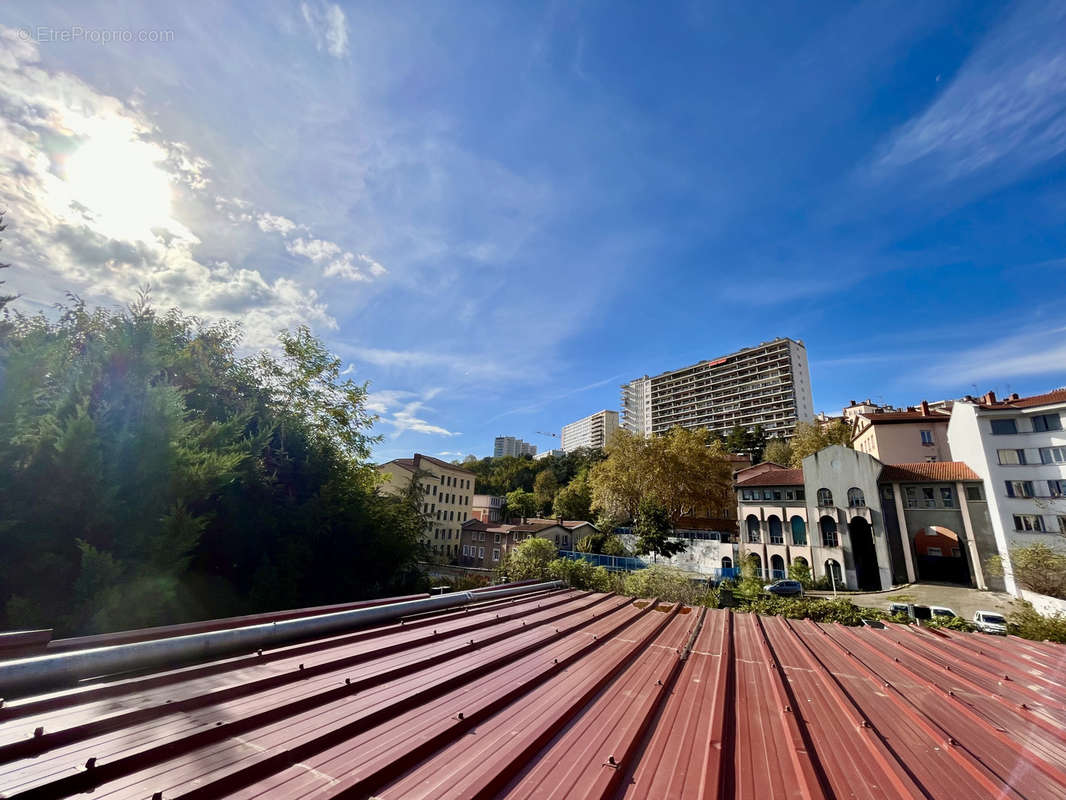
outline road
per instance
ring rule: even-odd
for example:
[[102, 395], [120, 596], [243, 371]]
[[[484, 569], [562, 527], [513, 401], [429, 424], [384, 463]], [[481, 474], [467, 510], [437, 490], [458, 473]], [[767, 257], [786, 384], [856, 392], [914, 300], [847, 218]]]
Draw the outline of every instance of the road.
[[[857, 605], [885, 609], [893, 602], [909, 602], [922, 605], [946, 606], [968, 621], [972, 621], [974, 613], [979, 610], [998, 611], [1003, 614], [1009, 612], [1015, 599], [1009, 594], [978, 590], [960, 586], [941, 584], [912, 584], [895, 590], [866, 593], [840, 593], [841, 597], [846, 597]], [[809, 591], [810, 596], [832, 596], [832, 591]]]

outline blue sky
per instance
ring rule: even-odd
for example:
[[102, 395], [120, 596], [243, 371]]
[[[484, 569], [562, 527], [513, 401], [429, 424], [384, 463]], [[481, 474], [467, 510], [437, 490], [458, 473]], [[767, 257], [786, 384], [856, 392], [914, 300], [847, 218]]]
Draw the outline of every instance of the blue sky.
[[900, 405], [982, 391], [1033, 393], [1066, 383], [1066, 54], [1066, 8], [1057, 3], [730, 3], [299, 3], [8, 2], [0, 8], [0, 204], [10, 212], [3, 253], [24, 308], [45, 307], [70, 290], [98, 303], [120, 304], [149, 282], [157, 303], [244, 321], [250, 347], [268, 345], [276, 328], [306, 322], [341, 356], [351, 377], [370, 381], [382, 459], [410, 453], [487, 455], [497, 434], [517, 435], [546, 448], [553, 441], [537, 434], [618, 402], [620, 383], [785, 335], [807, 343], [816, 408], [830, 412], [866, 396]]

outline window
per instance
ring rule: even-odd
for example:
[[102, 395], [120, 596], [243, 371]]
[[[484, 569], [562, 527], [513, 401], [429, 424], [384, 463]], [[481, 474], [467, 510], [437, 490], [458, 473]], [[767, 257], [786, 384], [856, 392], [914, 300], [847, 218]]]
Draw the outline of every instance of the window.
[[942, 555], [942, 551], [940, 547], [934, 546], [927, 546], [926, 549], [926, 556], [941, 557]]
[[1061, 497], [1066, 496], [1066, 480], [1057, 480], [1048, 480], [1049, 497]]
[[757, 543], [761, 542], [759, 519], [753, 515], [749, 515], [747, 518], [747, 522], [748, 542], [753, 543]]
[[1047, 447], [1039, 449], [1042, 464], [1062, 463], [1066, 463], [1066, 446], [1057, 446], [1053, 447]]
[[1024, 449], [997, 449], [998, 463], [1001, 465], [1022, 465], [1026, 464], [1025, 453]]
[[799, 501], [805, 501], [805, 489], [796, 489], [796, 499]]
[[484, 558], [485, 550], [483, 547], [479, 547], [478, 550], [478, 556], [479, 560]]
[[880, 486], [880, 490], [881, 500], [891, 502], [894, 498], [894, 494], [892, 486], [893, 485], [887, 484]]
[[981, 487], [978, 485], [970, 485], [966, 487], [966, 497], [968, 501], [983, 501], [983, 496]]
[[773, 498], [776, 502], [782, 500], [782, 493], [780, 489], [773, 489]]
[[769, 517], [768, 521], [770, 540], [770, 544], [784, 544], [783, 531], [781, 521], [775, 514]]
[[764, 500], [772, 500], [772, 491], [769, 489], [764, 489], [762, 494]]
[[1066, 534], [1066, 515], [1059, 515], [1057, 518], [1058, 523], [1060, 532]]
[[1033, 428], [1034, 432], [1058, 431], [1062, 429], [1062, 425], [1061, 420], [1058, 414], [1045, 414], [1032, 417]]
[[820, 520], [820, 526], [822, 537], [822, 544], [826, 547], [837, 547], [839, 544], [836, 521], [832, 518], [828, 516], [823, 516]]
[[856, 508], [860, 508], [865, 507], [865, 503], [864, 494], [860, 488], [853, 487], [849, 489], [847, 494], [849, 507]]
[[1044, 530], [1042, 517], [1038, 515], [1013, 515], [1015, 529], [1019, 531], [1030, 531], [1043, 532]]
[[946, 508], [954, 508], [955, 504], [954, 493], [952, 487], [941, 487], [940, 492], [942, 505]]
[[922, 429], [924, 430], [920, 430], [921, 442], [923, 446], [930, 446], [934, 445], [933, 434], [932, 430], [926, 430]]
[[817, 493], [817, 499], [819, 507], [833, 507], [833, 501], [832, 492], [826, 488], [820, 488]]
[[794, 490], [788, 489], [790, 490], [785, 490], [785, 501], [793, 501], [795, 498], [795, 494]]
[[500, 559], [500, 549], [492, 549], [492, 560], [497, 563]]
[[463, 556], [469, 556], [469, 546], [465, 545], [463, 547]]
[[991, 426], [992, 433], [996, 435], [1011, 434], [1018, 433], [1015, 419], [992, 419]]
[[500, 544], [501, 542], [501, 534], [497, 533], [498, 534], [494, 534], [494, 543], [496, 544]]
[[806, 525], [804, 520], [797, 515], [792, 517], [790, 522], [791, 526], [793, 545], [803, 546], [807, 545], [807, 540]]
[[1034, 496], [1033, 483], [1030, 481], [1005, 481], [1007, 497], [1015, 497], [1030, 498]]
[[749, 489], [743, 489], [742, 492], [742, 499], [748, 501], [752, 500], [752, 491]]

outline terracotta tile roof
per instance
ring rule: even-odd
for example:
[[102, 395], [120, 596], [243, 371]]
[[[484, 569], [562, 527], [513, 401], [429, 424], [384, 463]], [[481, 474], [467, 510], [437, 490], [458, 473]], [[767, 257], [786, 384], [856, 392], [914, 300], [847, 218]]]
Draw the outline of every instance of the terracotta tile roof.
[[1009, 398], [991, 403], [982, 402], [978, 404], [980, 408], [988, 410], [998, 410], [1023, 409], [1066, 402], [1066, 386], [1043, 394], [1020, 398]]
[[888, 465], [884, 465], [879, 480], [880, 482], [943, 481], [978, 481], [982, 479], [964, 462], [951, 461], [953, 462], [923, 462]]
[[590, 592], [557, 591], [475, 603], [464, 607], [184, 667], [108, 676], [66, 692], [26, 697], [5, 705], [0, 720], [0, 795], [172, 797], [192, 791], [198, 796], [442, 798], [498, 797], [637, 798], [928, 798], [932, 800], [1017, 796], [1041, 800], [1066, 797], [1061, 699], [1066, 651], [1064, 645], [889, 624], [882, 630], [678, 606]]
[[740, 487], [771, 486], [802, 486], [804, 482], [803, 469], [781, 468], [737, 480], [736, 486]]
[[564, 520], [560, 521], [556, 519], [540, 518], [527, 518], [528, 523], [544, 523], [548, 525], [560, 525], [569, 530], [586, 525], [594, 526], [590, 522], [582, 520]]
[[455, 465], [427, 455], [416, 453], [414, 458], [399, 458], [385, 463], [391, 463], [413, 472], [418, 466], [420, 461], [426, 461], [443, 468], [453, 471], [466, 473], [476, 478], [475, 473]]

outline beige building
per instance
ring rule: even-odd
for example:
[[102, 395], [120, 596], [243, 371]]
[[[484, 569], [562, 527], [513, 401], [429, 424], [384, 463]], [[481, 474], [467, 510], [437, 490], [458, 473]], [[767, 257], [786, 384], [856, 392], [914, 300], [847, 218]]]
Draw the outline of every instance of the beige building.
[[534, 537], [543, 538], [553, 543], [558, 550], [570, 551], [575, 549], [576, 544], [582, 537], [598, 532], [594, 525], [585, 521], [529, 519], [513, 524], [486, 522], [475, 518], [462, 526], [458, 565], [463, 566], [488, 569], [498, 569], [513, 548], [526, 539]]
[[474, 473], [439, 459], [416, 453], [413, 458], [397, 459], [378, 466], [378, 471], [382, 479], [382, 490], [387, 493], [397, 494], [405, 491], [416, 473], [421, 473], [423, 496], [423, 512], [430, 517], [423, 537], [434, 553], [449, 557], [456, 557], [460, 551], [460, 534], [463, 523], [471, 519], [475, 480]]
[[869, 454], [886, 464], [895, 464], [951, 460], [951, 451], [948, 443], [947, 430], [951, 414], [932, 407], [924, 400], [919, 407], [900, 411], [888, 411], [876, 409], [854, 415], [853, 449]]

